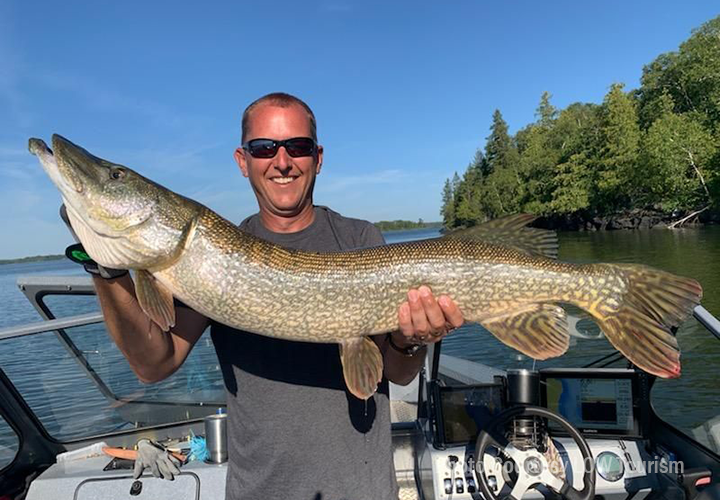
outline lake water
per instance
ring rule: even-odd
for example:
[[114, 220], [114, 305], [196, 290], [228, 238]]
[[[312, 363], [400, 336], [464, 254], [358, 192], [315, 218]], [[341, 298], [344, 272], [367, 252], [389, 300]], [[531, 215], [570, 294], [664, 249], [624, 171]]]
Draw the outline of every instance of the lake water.
[[[37, 414], [44, 415], [43, 422], [51, 433], [60, 439], [70, 440], [84, 436], [90, 428], [98, 433], [118, 430], [126, 422], [121, 415], [106, 411], [108, 402], [83, 374], [66, 377], [65, 373], [78, 372], [77, 364], [63, 349], [51, 333], [0, 342], [0, 364]], [[720, 228], [711, 226], [696, 229], [600, 232], [560, 234], [560, 259], [568, 261], [642, 263], [698, 279], [705, 290], [703, 305], [716, 316], [720, 315]], [[720, 391], [716, 380], [720, 364], [720, 343], [693, 319], [679, 328], [678, 337], [682, 353], [683, 374], [679, 379], [658, 381], [652, 392], [653, 407], [660, 416], [690, 435], [696, 427], [720, 414]], [[67, 330], [69, 336], [86, 353], [90, 364], [118, 397], [133, 397], [138, 394], [157, 401], [186, 398], [200, 387], [211, 387], [210, 400], [222, 393], [222, 386], [210, 337], [203, 337], [179, 372], [171, 380], [145, 387], [137, 381], [116, 349], [107, 349], [107, 338], [100, 325]], [[591, 323], [583, 323], [583, 332], [598, 339], [573, 338], [568, 354], [538, 364], [504, 346], [477, 325], [466, 325], [444, 341], [443, 352], [505, 369], [514, 367], [539, 368], [555, 366], [580, 367], [614, 350]], [[39, 321], [40, 317], [16, 286], [18, 276], [39, 275], [85, 274], [79, 267], [67, 261], [54, 261], [0, 265], [0, 327]], [[60, 297], [47, 300], [51, 307], [73, 314], [95, 310], [97, 306], [94, 297]], [[436, 237], [439, 230], [421, 229], [386, 233], [388, 243]], [[62, 398], [50, 400], [48, 394], [62, 394]], [[84, 409], [85, 416], [76, 416], [78, 408]]]

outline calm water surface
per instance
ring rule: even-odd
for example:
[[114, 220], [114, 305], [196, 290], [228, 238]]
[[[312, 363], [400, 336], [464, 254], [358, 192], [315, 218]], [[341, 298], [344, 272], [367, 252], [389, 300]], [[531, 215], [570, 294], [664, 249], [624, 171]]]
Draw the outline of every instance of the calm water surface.
[[[60, 346], [52, 333], [37, 336], [0, 342], [0, 364], [20, 390], [35, 412], [44, 416], [43, 421], [53, 435], [61, 439], [75, 439], [87, 434], [88, 428], [103, 433], [123, 427], [123, 417], [107, 411], [107, 402], [92, 384], [78, 372], [77, 364]], [[720, 316], [720, 227], [706, 227], [697, 229], [600, 232], [560, 234], [560, 258], [567, 261], [641, 263], [698, 279], [705, 290], [703, 305], [716, 316]], [[696, 427], [720, 414], [719, 392], [716, 375], [720, 369], [720, 343], [693, 319], [680, 328], [678, 337], [682, 352], [683, 375], [680, 379], [658, 382], [653, 390], [653, 404], [658, 414], [690, 435]], [[222, 390], [216, 359], [209, 337], [203, 337], [173, 380], [150, 386], [139, 384], [116, 349], [107, 350], [107, 337], [101, 325], [68, 330], [70, 336], [87, 355], [90, 363], [96, 363], [98, 372], [115, 394], [122, 397], [142, 393], [144, 398], [153, 397], [161, 399], [183, 398], [208, 384], [218, 391]], [[566, 366], [579, 367], [614, 350], [591, 322], [582, 322], [582, 331], [594, 339], [572, 339], [569, 353], [559, 358], [537, 364], [501, 344], [477, 325], [467, 325], [444, 341], [444, 352], [501, 368]], [[41, 319], [15, 284], [19, 276], [33, 275], [84, 274], [76, 265], [63, 260], [0, 266], [0, 328]], [[58, 297], [49, 300], [50, 305], [66, 316], [97, 309], [94, 297]], [[439, 231], [426, 229], [386, 233], [388, 243], [435, 237]], [[63, 394], [61, 398], [49, 402], [48, 394]]]

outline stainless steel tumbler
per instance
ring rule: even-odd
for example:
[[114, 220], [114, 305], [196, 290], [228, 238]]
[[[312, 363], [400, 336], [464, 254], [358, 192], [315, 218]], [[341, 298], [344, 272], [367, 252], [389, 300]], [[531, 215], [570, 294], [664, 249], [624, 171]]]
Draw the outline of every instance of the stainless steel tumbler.
[[228, 454], [227, 451], [227, 415], [223, 413], [206, 416], [204, 421], [205, 427], [205, 433], [207, 449], [209, 453], [208, 462], [213, 463], [223, 463], [227, 461]]

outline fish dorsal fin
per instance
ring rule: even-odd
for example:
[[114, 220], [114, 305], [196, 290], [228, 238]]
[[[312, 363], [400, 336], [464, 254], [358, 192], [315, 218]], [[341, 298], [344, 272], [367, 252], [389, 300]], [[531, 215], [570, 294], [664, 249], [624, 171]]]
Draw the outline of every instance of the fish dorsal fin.
[[558, 242], [555, 231], [526, 227], [535, 220], [536, 216], [529, 214], [515, 214], [492, 220], [472, 227], [451, 232], [445, 235], [446, 238], [476, 240], [488, 243], [511, 247], [531, 255], [556, 259], [558, 255]]
[[565, 353], [569, 346], [569, 336], [566, 312], [559, 306], [550, 304], [532, 304], [517, 310], [482, 320], [481, 324], [496, 337], [505, 344], [534, 359], [541, 360], [559, 356]]
[[135, 273], [135, 290], [138, 301], [142, 309], [150, 318], [154, 322], [164, 331], [168, 331], [171, 327], [175, 325], [175, 311], [172, 293], [146, 270], [137, 270]]
[[366, 336], [343, 340], [340, 344], [340, 353], [346, 385], [351, 393], [358, 398], [366, 400], [372, 396], [376, 391], [383, 374], [383, 360], [382, 355], [376, 343]]

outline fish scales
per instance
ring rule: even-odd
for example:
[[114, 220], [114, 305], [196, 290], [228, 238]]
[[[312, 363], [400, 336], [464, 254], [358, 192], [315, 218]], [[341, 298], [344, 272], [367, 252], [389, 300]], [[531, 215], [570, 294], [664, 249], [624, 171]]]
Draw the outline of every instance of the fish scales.
[[[593, 300], [593, 282], [612, 278], [587, 267], [529, 256], [512, 249], [475, 241], [438, 239], [403, 243], [340, 253], [315, 253], [286, 249], [242, 232], [229, 222], [206, 210], [201, 216], [194, 235], [178, 261], [168, 268], [154, 272], [159, 280], [174, 290], [179, 298], [209, 317], [234, 327], [276, 337], [318, 342], [335, 342], [344, 338], [388, 332], [397, 328], [397, 305], [406, 299], [407, 290], [424, 284], [430, 286], [436, 294], [447, 294], [455, 300], [469, 321], [477, 321], [514, 305], [544, 301], [574, 302], [581, 306]], [[586, 275], [580, 280], [572, 279], [578, 274]]]

